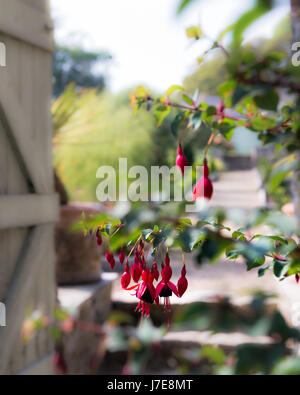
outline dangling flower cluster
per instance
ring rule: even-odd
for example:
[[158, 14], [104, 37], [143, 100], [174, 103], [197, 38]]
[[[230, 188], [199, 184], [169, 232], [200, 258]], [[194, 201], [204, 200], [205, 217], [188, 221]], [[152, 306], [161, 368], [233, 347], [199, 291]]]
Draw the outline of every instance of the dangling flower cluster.
[[[157, 260], [155, 259], [150, 268], [147, 265], [144, 251], [145, 247], [141, 239], [134, 248], [134, 261], [130, 268], [129, 261], [130, 255], [126, 258], [123, 249], [118, 256], [122, 265], [126, 259], [125, 270], [121, 278], [121, 285], [124, 290], [133, 291], [139, 301], [136, 310], [141, 313], [141, 322], [143, 317], [148, 318], [150, 314], [151, 305], [155, 304], [160, 305], [160, 298], [164, 298], [164, 309], [168, 316], [168, 327], [170, 323], [169, 317], [171, 309], [170, 302], [170, 298], [174, 293], [177, 297], [181, 298], [186, 291], [188, 286], [188, 282], [186, 278], [186, 271], [184, 263], [183, 265], [181, 275], [176, 286], [171, 280], [173, 274], [168, 250], [163, 263], [160, 274], [157, 265]], [[115, 267], [115, 261], [112, 254], [107, 249], [106, 258], [112, 269]], [[132, 281], [137, 284], [130, 286]], [[159, 282], [155, 287], [154, 282]], [[159, 280], [161, 274], [161, 280]]]

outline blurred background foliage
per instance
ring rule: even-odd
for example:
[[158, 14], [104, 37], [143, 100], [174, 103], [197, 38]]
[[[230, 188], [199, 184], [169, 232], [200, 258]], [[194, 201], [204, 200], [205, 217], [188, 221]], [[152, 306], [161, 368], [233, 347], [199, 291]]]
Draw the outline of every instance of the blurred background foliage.
[[[55, 136], [54, 143], [54, 163], [57, 173], [67, 189], [71, 201], [96, 201], [95, 191], [97, 186], [96, 171], [101, 165], [111, 165], [118, 171], [118, 159], [122, 157], [128, 158], [128, 166], [141, 165], [149, 169], [151, 165], [174, 165], [176, 154], [176, 139], [171, 130], [171, 122], [177, 112], [174, 108], [163, 124], [157, 128], [154, 116], [141, 109], [134, 117], [128, 103], [128, 97], [131, 90], [113, 94], [106, 88], [111, 57], [107, 52], [90, 52], [79, 47], [69, 47], [57, 44], [53, 62], [54, 66], [53, 76], [55, 101], [52, 109], [54, 121]], [[185, 78], [183, 85], [187, 92], [193, 93], [198, 90], [202, 95], [215, 95], [218, 87], [227, 77], [226, 58], [220, 50], [216, 49], [206, 56], [204, 62], [200, 58], [198, 68]], [[287, 54], [290, 49], [291, 31], [290, 17], [286, 16], [277, 26], [271, 39], [263, 39], [248, 43], [244, 48], [249, 48], [260, 56], [272, 51], [282, 51]], [[267, 160], [262, 159], [258, 165], [270, 195], [276, 190], [280, 192], [273, 197], [275, 204], [281, 205], [290, 200], [288, 171], [274, 170]], [[232, 144], [226, 143], [225, 139], [220, 136], [217, 151], [234, 152], [249, 154], [252, 149], [261, 145], [254, 133], [248, 133], [246, 129], [233, 134]], [[197, 138], [197, 147], [195, 151], [195, 136], [185, 138], [185, 151], [190, 163], [200, 163], [201, 155], [210, 133], [201, 130]], [[211, 156], [212, 171], [225, 169], [220, 157], [220, 153]], [[246, 27], [245, 15], [235, 25], [242, 26], [241, 31], [231, 34], [237, 41]], [[193, 2], [184, 1], [180, 8], [181, 12]], [[254, 7], [256, 17], [266, 9], [258, 10]]]

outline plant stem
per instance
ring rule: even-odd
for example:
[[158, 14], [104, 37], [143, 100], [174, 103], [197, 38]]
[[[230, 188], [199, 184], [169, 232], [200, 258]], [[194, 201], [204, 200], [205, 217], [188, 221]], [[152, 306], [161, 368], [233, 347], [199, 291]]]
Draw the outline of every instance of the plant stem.
[[208, 158], [207, 157], [207, 155], [209, 148], [213, 142], [214, 139], [216, 134], [214, 133], [216, 132], [212, 132], [212, 133], [205, 149], [204, 154], [204, 159]]
[[130, 257], [132, 253], [136, 247], [138, 243], [142, 237], [142, 233], [137, 240], [135, 244], [131, 250], [128, 256], [125, 264], [127, 264]]

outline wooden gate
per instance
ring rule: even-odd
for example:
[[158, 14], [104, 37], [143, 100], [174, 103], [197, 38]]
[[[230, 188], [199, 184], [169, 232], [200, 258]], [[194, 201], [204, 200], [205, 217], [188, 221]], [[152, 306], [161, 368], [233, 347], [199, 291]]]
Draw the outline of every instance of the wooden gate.
[[[52, 134], [50, 108], [51, 101], [53, 37], [48, 0], [0, 0], [0, 41], [6, 48], [6, 67], [0, 67], [0, 301], [6, 305], [6, 327], [0, 327], [0, 374], [13, 374], [31, 370], [33, 366], [42, 366], [40, 361], [46, 361], [53, 349], [53, 342], [47, 330], [43, 331], [26, 347], [22, 342], [20, 332], [27, 311], [40, 311], [45, 314], [52, 314], [55, 302], [55, 261], [53, 235], [54, 222], [58, 219], [58, 199], [54, 193], [52, 159]], [[50, 372], [50, 364], [44, 363], [44, 374]]]

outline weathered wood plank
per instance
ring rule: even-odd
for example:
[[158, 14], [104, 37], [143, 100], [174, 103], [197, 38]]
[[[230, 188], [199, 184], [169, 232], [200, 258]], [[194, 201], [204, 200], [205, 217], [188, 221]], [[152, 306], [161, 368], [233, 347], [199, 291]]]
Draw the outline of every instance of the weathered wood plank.
[[6, 133], [8, 139], [24, 173], [24, 177], [27, 179], [28, 183], [32, 183], [35, 192], [40, 193], [46, 193], [49, 189], [45, 175], [46, 170], [37, 165], [36, 155], [33, 148], [38, 149], [38, 147], [33, 147], [28, 139], [28, 135], [30, 135], [30, 130], [28, 118], [28, 114], [24, 111], [15, 87], [8, 75], [4, 77], [0, 72], [0, 85], [2, 93], [0, 97], [0, 121]]
[[28, 297], [37, 280], [35, 274], [39, 266], [42, 261], [49, 242], [49, 234], [51, 233], [52, 225], [41, 225], [31, 229], [23, 249], [20, 254], [20, 258], [18, 263], [5, 301], [7, 313], [7, 326], [0, 329], [0, 374], [4, 374], [10, 361], [10, 357], [14, 343], [20, 336], [20, 330], [25, 317], [25, 312], [28, 305]]
[[0, 229], [6, 229], [10, 228], [32, 226], [38, 224], [53, 223], [59, 220], [59, 200], [57, 194], [49, 195], [16, 195], [8, 196], [10, 195], [0, 196]]
[[19, 0], [0, 0], [0, 7], [1, 11], [0, 16], [0, 31], [18, 39], [39, 47], [48, 51], [53, 51], [54, 45], [52, 33], [53, 29], [53, 22], [48, 14], [35, 7], [29, 5]]

